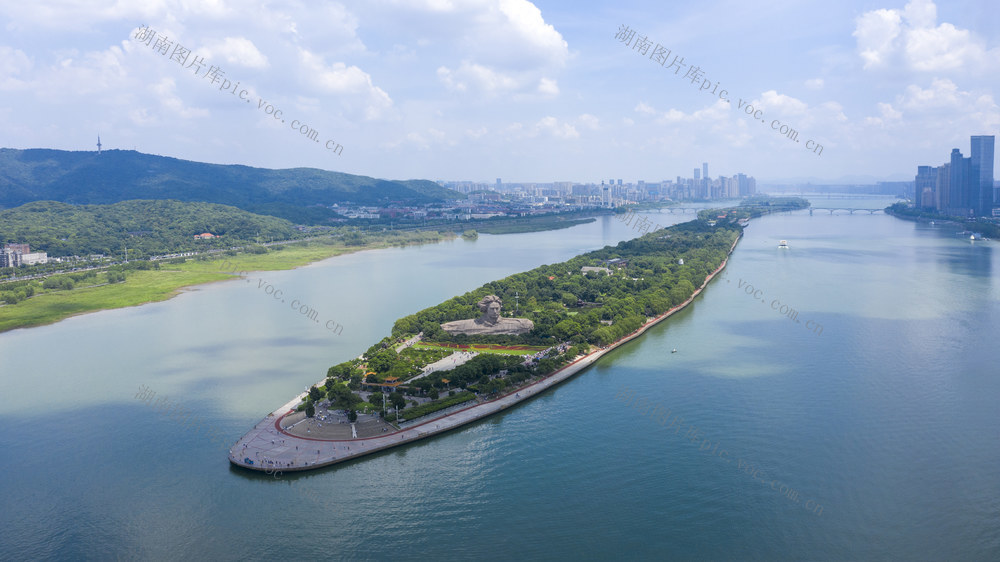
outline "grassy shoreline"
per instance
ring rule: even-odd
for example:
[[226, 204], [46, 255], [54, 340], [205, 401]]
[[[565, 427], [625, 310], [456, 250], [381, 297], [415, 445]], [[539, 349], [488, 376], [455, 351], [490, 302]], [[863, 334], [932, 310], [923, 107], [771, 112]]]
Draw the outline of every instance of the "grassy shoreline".
[[43, 292], [14, 305], [9, 304], [0, 306], [0, 333], [21, 328], [29, 328], [52, 324], [73, 316], [106, 310], [135, 306], [167, 300], [194, 286], [233, 279], [235, 271], [272, 271], [292, 269], [322, 260], [360, 251], [438, 242], [456, 235], [436, 233], [430, 237], [426, 232], [419, 235], [381, 237], [364, 245], [346, 246], [328, 239], [287, 245], [278, 250], [262, 254], [241, 253], [236, 255], [220, 254], [205, 260], [192, 259], [182, 264], [160, 263], [162, 269], [130, 271], [125, 282], [65, 290]]

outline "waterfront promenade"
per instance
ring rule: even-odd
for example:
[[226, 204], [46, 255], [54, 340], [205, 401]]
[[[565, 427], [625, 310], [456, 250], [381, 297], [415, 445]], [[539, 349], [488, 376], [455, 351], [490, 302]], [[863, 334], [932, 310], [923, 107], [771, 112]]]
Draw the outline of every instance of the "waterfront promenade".
[[[304, 399], [306, 392], [301, 394], [260, 421], [229, 450], [229, 459], [232, 464], [253, 470], [290, 472], [310, 470], [343, 462], [449, 431], [506, 409], [524, 400], [531, 398], [568, 379], [592, 364], [609, 351], [640, 336], [649, 328], [684, 308], [694, 300], [714, 277], [725, 268], [729, 255], [702, 283], [688, 299], [660, 315], [650, 319], [639, 329], [606, 347], [600, 348], [572, 362], [539, 381], [489, 401], [471, 404], [464, 408], [376, 437], [343, 439], [326, 439], [293, 435], [282, 428], [281, 419], [294, 413], [294, 408]], [[730, 256], [739, 240], [739, 236], [728, 251]]]

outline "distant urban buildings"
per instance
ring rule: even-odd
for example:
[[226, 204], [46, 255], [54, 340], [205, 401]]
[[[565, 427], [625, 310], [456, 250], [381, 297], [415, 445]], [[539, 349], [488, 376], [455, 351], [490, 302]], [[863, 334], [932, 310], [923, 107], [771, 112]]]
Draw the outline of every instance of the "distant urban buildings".
[[[553, 182], [549, 183], [519, 183], [511, 182], [481, 183], [466, 181], [441, 181], [440, 185], [459, 192], [469, 194], [468, 203], [481, 208], [479, 212], [504, 212], [518, 214], [529, 214], [537, 212], [554, 212], [598, 207], [612, 208], [631, 203], [665, 201], [724, 199], [745, 197], [757, 194], [756, 178], [740, 173], [732, 177], [709, 178], [707, 161], [697, 168], [692, 168], [692, 177], [673, 180], [654, 181], [638, 180], [634, 183], [618, 178], [608, 178], [596, 183]], [[458, 207], [467, 206], [465, 202], [453, 202]], [[465, 211], [475, 213], [475, 209]], [[491, 205], [490, 209], [481, 209]]]
[[998, 200], [998, 195], [994, 186], [993, 171], [995, 137], [991, 135], [971, 136], [971, 155], [965, 158], [957, 147], [952, 150], [949, 161], [939, 166], [918, 166], [915, 178], [915, 190], [914, 205], [921, 208], [938, 211], [943, 214], [958, 216], [991, 216]]
[[28, 244], [14, 243], [7, 243], [0, 252], [0, 267], [18, 267], [26, 265], [44, 264], [48, 262], [47, 252], [39, 252], [31, 253]]

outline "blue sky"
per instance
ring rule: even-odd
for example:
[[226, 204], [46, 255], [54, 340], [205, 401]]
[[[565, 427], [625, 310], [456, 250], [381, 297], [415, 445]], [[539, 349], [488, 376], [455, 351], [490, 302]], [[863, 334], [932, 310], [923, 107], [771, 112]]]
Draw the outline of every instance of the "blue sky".
[[[506, 0], [373, 0], [337, 2], [154, 0], [146, 2], [1, 1], [0, 14], [0, 147], [93, 150], [99, 131], [105, 149], [122, 148], [192, 160], [279, 168], [311, 167], [389, 178], [588, 182], [611, 178], [654, 181], [689, 175], [707, 161], [712, 177], [744, 172], [762, 181], [912, 179], [918, 164], [940, 165], [955, 146], [968, 155], [970, 134], [1000, 134], [1000, 5], [994, 0], [873, 0], [864, 2], [711, 0], [701, 2]], [[679, 75], [668, 69], [614, 37], [623, 24], [686, 61]], [[200, 75], [133, 37], [142, 24], [169, 40], [168, 50], [181, 45], [204, 62]], [[784, 123], [800, 132], [796, 143], [770, 127]], [[292, 128], [293, 120], [317, 132], [314, 141]], [[725, 88], [727, 101], [699, 89], [706, 79], [717, 93]], [[206, 73], [212, 65], [225, 72], [214, 85]], [[697, 83], [683, 76], [694, 67], [701, 71]], [[821, 155], [806, 148], [808, 140], [823, 146]], [[235, 91], [219, 89], [226, 81], [241, 84]], [[266, 112], [267, 104], [282, 112], [277, 119]]]

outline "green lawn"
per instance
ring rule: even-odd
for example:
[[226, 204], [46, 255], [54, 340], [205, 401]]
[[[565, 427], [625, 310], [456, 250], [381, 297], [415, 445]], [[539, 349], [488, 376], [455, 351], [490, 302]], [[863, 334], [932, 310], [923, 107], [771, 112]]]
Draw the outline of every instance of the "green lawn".
[[398, 245], [400, 239], [397, 235], [394, 239], [379, 239], [366, 246], [347, 246], [316, 241], [290, 244], [263, 254], [242, 253], [235, 256], [220, 255], [209, 260], [201, 261], [192, 258], [182, 264], [160, 262], [161, 270], [128, 271], [126, 281], [122, 283], [62, 290], [43, 291], [15, 305], [0, 305], [0, 332], [14, 329], [38, 326], [53, 323], [77, 314], [138, 305], [165, 300], [177, 294], [180, 288], [233, 278], [232, 271], [269, 271], [290, 269], [324, 259], [358, 251]]
[[36, 326], [53, 323], [73, 315], [100, 310], [126, 307], [164, 300], [176, 294], [180, 287], [195, 285], [230, 278], [231, 276], [217, 273], [171, 270], [151, 271], [131, 271], [125, 282], [95, 287], [80, 288], [69, 291], [52, 291], [25, 300], [15, 305], [0, 306], [0, 331]]

